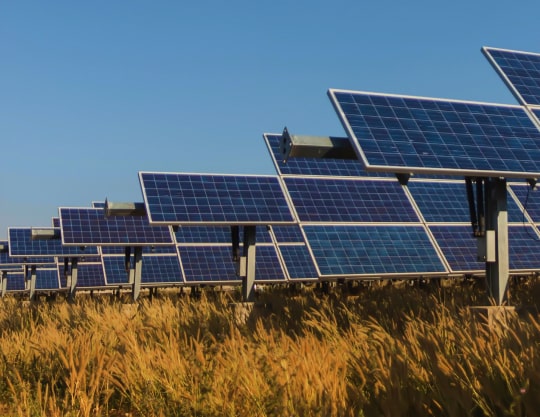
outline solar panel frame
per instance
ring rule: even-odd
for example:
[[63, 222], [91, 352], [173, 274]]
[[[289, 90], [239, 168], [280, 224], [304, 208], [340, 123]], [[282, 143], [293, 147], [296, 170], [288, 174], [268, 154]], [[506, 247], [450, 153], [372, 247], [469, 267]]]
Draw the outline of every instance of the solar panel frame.
[[208, 174], [155, 172], [138, 172], [145, 205], [150, 223], [154, 225], [250, 225], [295, 224], [290, 203], [286, 198], [280, 178], [276, 176], [258, 175]]
[[167, 246], [173, 245], [172, 231], [166, 226], [153, 226], [149, 224], [148, 219], [144, 216], [116, 216], [106, 217], [104, 208], [72, 207], [60, 207], [59, 211], [61, 228], [62, 244], [66, 246]]
[[366, 171], [444, 175], [520, 178], [538, 177], [540, 173], [540, 130], [525, 109], [521, 106], [477, 102], [346, 90], [330, 89], [328, 95]]
[[536, 53], [483, 46], [481, 50], [484, 55], [517, 100], [517, 101], [526, 106], [540, 106], [540, 54]]

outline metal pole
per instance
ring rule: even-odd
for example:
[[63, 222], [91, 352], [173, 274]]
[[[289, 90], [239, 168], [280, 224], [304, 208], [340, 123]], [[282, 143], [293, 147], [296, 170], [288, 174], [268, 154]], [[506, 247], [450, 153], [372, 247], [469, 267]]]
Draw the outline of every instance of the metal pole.
[[31, 301], [34, 300], [36, 288], [36, 282], [37, 278], [36, 265], [32, 265], [30, 271], [29, 291], [29, 298]]
[[244, 277], [242, 277], [242, 290], [243, 300], [247, 302], [253, 302], [255, 295], [254, 291], [255, 277], [255, 270], [256, 262], [255, 264], [256, 252], [256, 226], [244, 226], [244, 256], [246, 259], [246, 273]]
[[70, 301], [74, 300], [77, 285], [78, 273], [78, 259], [76, 258], [72, 258], [71, 261], [71, 269], [70, 278], [69, 292], [68, 297]]
[[134, 302], [138, 299], [140, 292], [141, 288], [142, 272], [142, 256], [143, 248], [139, 246], [134, 248], [134, 258], [133, 289], [132, 294]]
[[507, 194], [506, 180], [502, 178], [491, 178], [485, 180], [486, 187], [485, 191], [486, 207], [486, 229], [495, 231], [496, 262], [486, 262], [486, 277], [489, 294], [494, 298], [498, 305], [501, 305], [507, 301], [507, 289], [509, 278], [509, 254], [508, 231]]
[[1, 289], [1, 295], [2, 299], [6, 294], [7, 290], [7, 273], [6, 271], [2, 271], [2, 275], [1, 280], [2, 278]]

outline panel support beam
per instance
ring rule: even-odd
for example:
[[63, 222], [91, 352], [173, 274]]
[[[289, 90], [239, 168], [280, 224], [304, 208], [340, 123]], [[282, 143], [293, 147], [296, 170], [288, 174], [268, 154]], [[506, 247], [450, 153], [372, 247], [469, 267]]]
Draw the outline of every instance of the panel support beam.
[[283, 131], [280, 149], [284, 161], [291, 157], [325, 158], [342, 159], [357, 159], [356, 153], [348, 138], [331, 137], [323, 136], [314, 136], [294, 135], [290, 134], [286, 126]]
[[7, 292], [7, 271], [1, 271], [1, 297], [4, 298]]
[[69, 274], [68, 297], [69, 300], [72, 301], [74, 300], [77, 286], [78, 274], [78, 259], [76, 258], [72, 258], [71, 261], [71, 270]]
[[30, 269], [30, 276], [28, 281], [27, 279], [27, 288], [29, 291], [29, 298], [32, 302], [35, 298], [36, 287], [37, 275], [37, 269], [35, 265], [32, 265]]
[[107, 200], [105, 202], [105, 217], [116, 216], [146, 216], [146, 209], [144, 203], [140, 202], [111, 202]]
[[141, 289], [142, 275], [142, 256], [143, 248], [140, 246], [136, 246], [134, 249], [134, 266], [133, 270], [132, 295], [133, 301], [136, 301], [139, 297]]
[[241, 273], [242, 279], [242, 296], [244, 302], [253, 302], [255, 297], [254, 285], [255, 287], [256, 251], [256, 226], [244, 226], [244, 239], [243, 256], [245, 264], [245, 271], [243, 271], [242, 258], [240, 261], [241, 271], [246, 273]]
[[506, 179], [502, 178], [490, 178], [485, 181], [485, 188], [484, 193], [485, 198], [486, 230], [494, 230], [496, 240], [495, 244], [496, 258], [496, 262], [486, 262], [486, 277], [490, 296], [494, 298], [499, 306], [507, 302], [507, 290], [509, 278], [509, 259], [508, 226], [507, 197], [507, 186]]

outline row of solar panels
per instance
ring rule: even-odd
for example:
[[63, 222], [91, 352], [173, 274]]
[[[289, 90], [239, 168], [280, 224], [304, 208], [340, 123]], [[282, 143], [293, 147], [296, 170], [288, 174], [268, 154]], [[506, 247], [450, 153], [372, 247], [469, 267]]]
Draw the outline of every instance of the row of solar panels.
[[[455, 176], [478, 175], [529, 178], [540, 173], [540, 132], [532, 83], [540, 80], [540, 59], [532, 54], [484, 48], [484, 52], [514, 90], [524, 107], [335, 90], [330, 90], [329, 95], [362, 163], [352, 160], [292, 158], [284, 164], [280, 151], [281, 135], [264, 135], [279, 177], [141, 172], [139, 175], [147, 216], [106, 217], [103, 208], [60, 208], [58, 223], [60, 240], [31, 240], [30, 229], [9, 229], [8, 251], [0, 267], [6, 270], [15, 264], [38, 263], [48, 277], [55, 269], [57, 288], [66, 287], [63, 258], [80, 257], [87, 259], [79, 263], [79, 287], [98, 287], [128, 283], [123, 248], [134, 246], [154, 247], [154, 253], [145, 253], [143, 261], [143, 285], [153, 285], [238, 282], [231, 256], [231, 235], [229, 225], [259, 225], [257, 240], [256, 280], [266, 282], [297, 280], [474, 274], [483, 273], [485, 263], [477, 261], [475, 240], [472, 236], [464, 182]], [[523, 183], [508, 184], [509, 245], [511, 273], [537, 272], [540, 268], [536, 256], [540, 239], [540, 205], [535, 193]], [[412, 171], [421, 173], [404, 186], [391, 173]], [[55, 268], [35, 259], [43, 256], [52, 257]], [[388, 172], [373, 174], [369, 170], [380, 170]], [[172, 234], [171, 225], [180, 227]]]

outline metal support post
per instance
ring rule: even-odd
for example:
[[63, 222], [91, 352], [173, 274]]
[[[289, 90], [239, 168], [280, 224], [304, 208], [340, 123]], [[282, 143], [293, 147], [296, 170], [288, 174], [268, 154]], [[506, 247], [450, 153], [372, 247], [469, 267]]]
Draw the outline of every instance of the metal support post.
[[37, 276], [36, 265], [32, 265], [30, 269], [30, 279], [28, 283], [27, 281], [27, 287], [29, 290], [29, 298], [31, 301], [35, 299], [36, 284]]
[[71, 259], [71, 269], [70, 276], [69, 285], [68, 292], [69, 290], [68, 299], [71, 301], [75, 300], [74, 299], [77, 285], [78, 273], [78, 259], [74, 257], [74, 258]]
[[132, 285], [133, 285], [132, 295], [134, 302], [138, 299], [140, 292], [141, 288], [142, 270], [142, 255], [143, 249], [140, 245], [134, 248], [134, 256], [133, 281]]
[[5, 297], [7, 290], [7, 271], [2, 271], [1, 280], [2, 280], [1, 285], [1, 296], [2, 298]]
[[486, 262], [486, 278], [490, 295], [495, 299], [498, 305], [501, 305], [507, 301], [507, 289], [509, 278], [509, 255], [508, 232], [507, 195], [506, 179], [500, 178], [490, 178], [485, 181], [485, 194], [486, 230], [493, 230], [495, 233], [495, 244], [496, 258], [495, 262]]
[[256, 262], [255, 264], [256, 252], [256, 226], [244, 226], [244, 244], [243, 253], [246, 260], [246, 271], [245, 276], [242, 277], [242, 290], [243, 300], [247, 302], [253, 302], [255, 295], [254, 291], [255, 279], [255, 270]]

